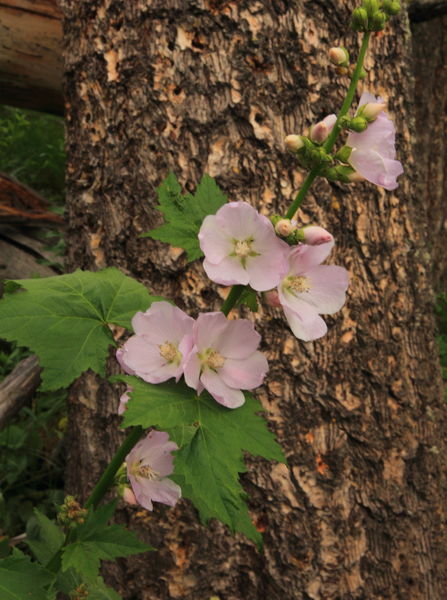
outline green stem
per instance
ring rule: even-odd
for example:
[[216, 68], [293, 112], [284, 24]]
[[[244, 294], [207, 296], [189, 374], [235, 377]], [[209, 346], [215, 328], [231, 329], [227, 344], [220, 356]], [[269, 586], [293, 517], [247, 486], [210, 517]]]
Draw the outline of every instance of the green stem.
[[[342, 128], [339, 125], [340, 121], [348, 112], [351, 106], [360, 77], [371, 33], [367, 31], [364, 35], [356, 65], [352, 76], [350, 85], [348, 89], [347, 94], [339, 113], [335, 124], [323, 147], [328, 154], [332, 149]], [[294, 201], [291, 205], [285, 217], [291, 219], [299, 208], [307, 192], [315, 179], [321, 170], [321, 166], [315, 166], [309, 173], [304, 181], [302, 186]]]
[[245, 285], [235, 285], [231, 288], [230, 292], [225, 300], [222, 305], [221, 310], [226, 317], [230, 311], [235, 305], [242, 293], [245, 288]]
[[116, 473], [128, 454], [139, 440], [144, 432], [142, 426], [138, 426], [133, 428], [117, 451], [85, 503], [86, 508], [92, 507], [95, 508], [99, 503], [113, 482]]

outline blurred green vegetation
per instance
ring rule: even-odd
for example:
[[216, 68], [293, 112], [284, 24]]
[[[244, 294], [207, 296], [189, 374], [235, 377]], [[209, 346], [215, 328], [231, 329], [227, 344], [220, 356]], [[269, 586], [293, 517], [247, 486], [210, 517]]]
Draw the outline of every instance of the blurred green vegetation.
[[[52, 519], [56, 514], [56, 505], [63, 501], [63, 473], [65, 458], [63, 435], [66, 423], [66, 390], [43, 394], [37, 393], [29, 405], [23, 408], [0, 433], [0, 540], [3, 535], [12, 537], [23, 533], [35, 507]], [[65, 161], [63, 120], [49, 115], [4, 106], [0, 106], [0, 171], [13, 177], [33, 189], [50, 202], [50, 210], [61, 213], [64, 208], [64, 183]], [[28, 354], [28, 350], [0, 341], [0, 382]], [[62, 253], [64, 242], [62, 234], [54, 230], [48, 231], [42, 230], [41, 236], [48, 239], [53, 252]]]
[[63, 119], [58, 117], [0, 105], [0, 171], [10, 175], [38, 192], [46, 199], [57, 207], [62, 207], [64, 203], [64, 175], [65, 169], [64, 128]]

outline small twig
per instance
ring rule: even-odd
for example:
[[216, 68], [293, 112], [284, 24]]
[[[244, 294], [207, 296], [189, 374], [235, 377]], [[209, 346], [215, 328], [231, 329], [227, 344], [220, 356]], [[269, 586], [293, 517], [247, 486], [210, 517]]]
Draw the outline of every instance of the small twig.
[[11, 418], [16, 414], [32, 396], [40, 384], [40, 374], [41, 370], [37, 357], [33, 355], [22, 360], [6, 378], [0, 384], [0, 429], [2, 429]]

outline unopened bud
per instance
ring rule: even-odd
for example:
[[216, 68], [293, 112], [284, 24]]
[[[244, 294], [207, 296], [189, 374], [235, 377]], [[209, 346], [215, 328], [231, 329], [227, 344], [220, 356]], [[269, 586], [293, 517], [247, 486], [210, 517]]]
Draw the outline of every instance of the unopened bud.
[[304, 144], [300, 135], [288, 135], [285, 139], [285, 144], [287, 149], [293, 152], [295, 152], [299, 150], [303, 147]]
[[368, 31], [368, 13], [363, 7], [359, 7], [354, 10], [352, 15], [351, 26], [354, 31]]
[[290, 235], [295, 228], [292, 224], [290, 220], [291, 219], [281, 219], [276, 223], [275, 228], [276, 233], [282, 237], [286, 237]]
[[391, 16], [397, 15], [400, 12], [401, 8], [400, 1], [396, 0], [383, 0], [382, 5], [382, 10], [386, 13]]
[[373, 122], [386, 107], [386, 103], [367, 103], [359, 108], [357, 115], [365, 118], [369, 122]]
[[372, 16], [371, 21], [370, 29], [373, 31], [379, 31], [383, 30], [387, 20], [387, 16], [384, 12], [380, 11], [378, 11]]
[[278, 292], [276, 289], [272, 289], [272, 290], [265, 292], [264, 295], [266, 301], [269, 306], [274, 307], [280, 307], [281, 305]]
[[369, 17], [373, 17], [373, 16], [379, 9], [379, 1], [377, 0], [363, 0], [362, 2], [362, 6], [366, 11]]
[[340, 66], [349, 66], [349, 53], [345, 48], [341, 47], [332, 47], [329, 51], [329, 58], [331, 62], [335, 65]]
[[312, 225], [302, 228], [304, 243], [312, 246], [327, 243], [333, 240], [333, 236], [326, 230], [319, 226]]
[[360, 116], [356, 116], [350, 120], [348, 128], [353, 131], [360, 133], [366, 130], [368, 125], [368, 121], [364, 117]]
[[134, 492], [129, 487], [125, 487], [122, 492], [122, 496], [124, 501], [129, 504], [133, 505], [137, 505], [138, 503], [135, 496]]
[[324, 121], [320, 121], [315, 125], [311, 128], [310, 135], [310, 139], [314, 142], [320, 144], [324, 142], [327, 138], [329, 133], [329, 129]]
[[362, 67], [360, 72], [359, 79], [361, 80], [365, 79], [367, 75], [366, 70]]
[[347, 163], [350, 157], [352, 150], [353, 149], [349, 146], [343, 146], [343, 147], [339, 149], [335, 155], [336, 159], [342, 162]]

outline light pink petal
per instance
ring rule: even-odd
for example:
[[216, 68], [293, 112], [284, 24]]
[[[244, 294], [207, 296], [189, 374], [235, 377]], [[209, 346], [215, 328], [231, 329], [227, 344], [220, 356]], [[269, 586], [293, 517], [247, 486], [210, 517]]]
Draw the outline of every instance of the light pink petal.
[[181, 497], [181, 488], [171, 480], [166, 478], [159, 481], [155, 480], [144, 482], [145, 491], [145, 495], [149, 496], [154, 501], [162, 503], [173, 507]]
[[348, 272], [343, 267], [337, 266], [333, 266], [319, 265], [306, 272], [306, 276], [309, 280], [310, 284], [310, 291], [297, 294], [300, 299], [313, 305], [320, 314], [332, 314], [339, 310], [343, 305], [345, 301], [345, 293], [347, 289], [349, 281]]
[[167, 341], [178, 344], [185, 335], [191, 334], [194, 320], [180, 309], [167, 302], [163, 301], [161, 302], [154, 302], [151, 306], [145, 313], [139, 312], [132, 318], [132, 327], [138, 336], [145, 336], [148, 340], [155, 344], [162, 344]]
[[127, 340], [123, 346], [120, 358], [122, 364], [129, 369], [133, 370], [135, 374], [142, 372], [150, 372], [159, 368], [167, 362], [160, 354], [159, 346], [148, 342], [142, 337], [134, 335]]
[[[306, 341], [317, 339], [325, 335], [327, 331], [327, 327], [324, 321], [317, 313], [314, 308], [312, 313], [308, 310], [302, 310], [298, 313], [284, 306], [284, 313], [287, 320], [292, 331], [297, 338]], [[310, 305], [306, 305], [310, 309]]]
[[245, 400], [244, 396], [240, 389], [231, 388], [224, 383], [216, 372], [210, 370], [201, 374], [201, 380], [205, 388], [217, 402], [229, 408], [237, 408], [244, 404]]
[[253, 257], [247, 264], [247, 268], [250, 278], [250, 286], [257, 291], [266, 291], [277, 286], [283, 274], [287, 269], [287, 261], [282, 249], [276, 251], [273, 247], [271, 252], [265, 254], [257, 257]]
[[123, 500], [127, 503], [133, 505], [139, 504], [138, 503], [134, 493], [131, 488], [127, 487], [125, 487], [123, 491]]
[[227, 329], [229, 321], [221, 311], [217, 312], [201, 313], [197, 319], [194, 328], [194, 340], [198, 350], [200, 352], [209, 348], [215, 348], [217, 343], [222, 337]]
[[148, 510], [153, 511], [153, 506], [150, 491], [146, 489], [145, 482], [140, 477], [136, 477], [128, 473], [128, 477], [133, 491], [136, 499], [139, 504]]
[[204, 220], [200, 229], [198, 236], [201, 249], [211, 263], [218, 263], [230, 254], [234, 249], [234, 244], [231, 236], [227, 231], [223, 229], [218, 219], [215, 215], [209, 215]]
[[236, 240], [244, 240], [252, 234], [259, 226], [259, 214], [252, 206], [245, 202], [231, 202], [222, 206], [216, 214], [220, 226]]
[[190, 387], [194, 389], [199, 393], [199, 379], [200, 375], [201, 365], [200, 361], [197, 355], [197, 349], [195, 346], [184, 365], [184, 375], [186, 384]]
[[135, 373], [133, 369], [132, 369], [126, 364], [125, 363], [123, 359], [125, 353], [123, 348], [121, 346], [116, 352], [116, 358], [122, 369], [126, 373], [131, 375], [135, 375]]
[[355, 150], [351, 153], [350, 162], [355, 169], [369, 181], [386, 189], [391, 190], [397, 187], [396, 177], [403, 173], [402, 164], [398, 161], [383, 158], [381, 155], [374, 151], [359, 150]]
[[304, 235], [304, 243], [308, 245], [319, 245], [335, 241], [333, 237], [328, 231], [323, 228], [315, 225], [305, 226], [302, 230]]
[[363, 91], [363, 92], [360, 98], [358, 106], [360, 107], [368, 103], [382, 103], [382, 100], [377, 99], [374, 95], [367, 91]]
[[318, 265], [326, 259], [330, 253], [334, 245], [334, 241], [332, 240], [329, 242], [313, 246], [305, 244], [298, 246], [291, 250], [289, 257], [289, 274], [294, 275], [301, 275], [314, 266]]
[[240, 319], [232, 321], [226, 319], [226, 327], [221, 332], [218, 339], [214, 339], [212, 347], [219, 352], [222, 356], [234, 359], [242, 359], [247, 357], [257, 350], [262, 337], [256, 332], [252, 323], [246, 319]]
[[374, 122], [370, 123], [365, 131], [360, 133], [350, 132], [347, 139], [347, 145], [357, 150], [375, 151], [384, 157], [394, 159], [395, 157], [395, 130], [393, 122], [389, 119], [385, 113], [381, 113]]
[[249, 281], [249, 275], [247, 271], [243, 266], [239, 258], [235, 257], [227, 257], [218, 264], [214, 264], [205, 259], [203, 263], [203, 267], [210, 280], [225, 286], [241, 284], [242, 285], [247, 285]]
[[227, 359], [222, 368], [220, 368], [218, 374], [226, 385], [232, 388], [236, 388], [248, 390], [255, 388], [261, 385], [268, 370], [268, 365], [267, 360], [261, 352], [256, 352], [247, 358], [238, 360], [231, 359]]

